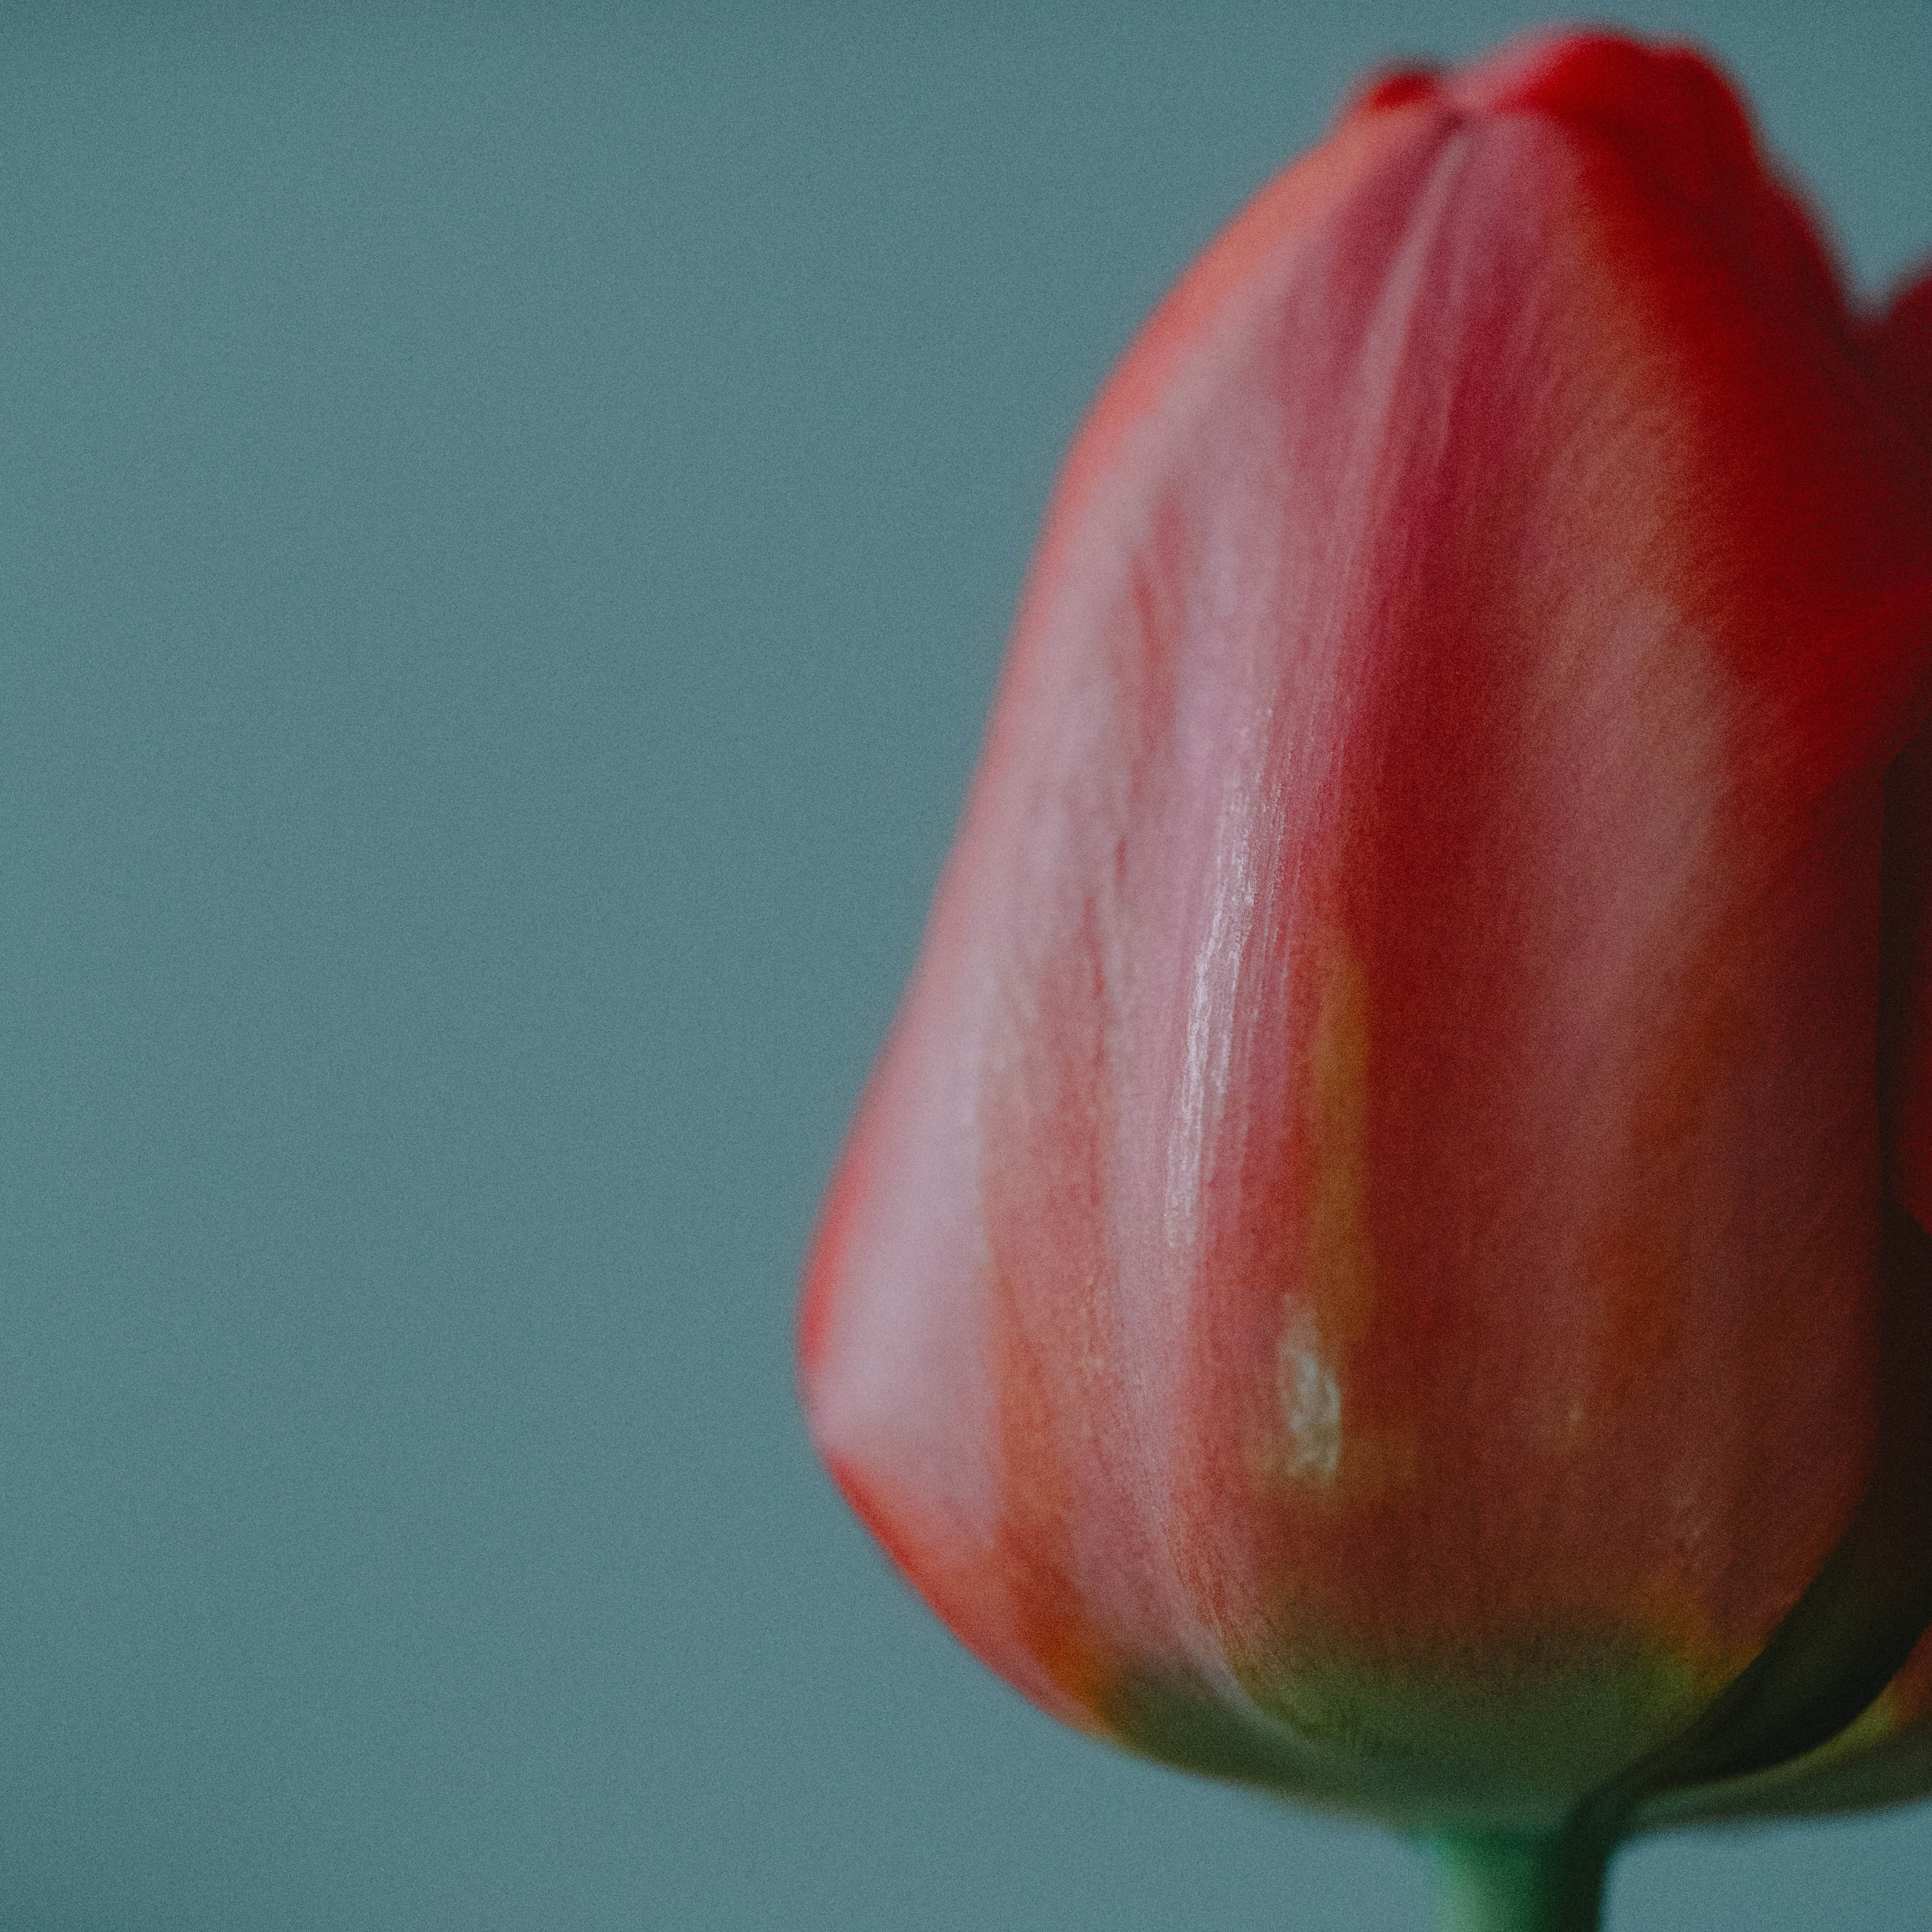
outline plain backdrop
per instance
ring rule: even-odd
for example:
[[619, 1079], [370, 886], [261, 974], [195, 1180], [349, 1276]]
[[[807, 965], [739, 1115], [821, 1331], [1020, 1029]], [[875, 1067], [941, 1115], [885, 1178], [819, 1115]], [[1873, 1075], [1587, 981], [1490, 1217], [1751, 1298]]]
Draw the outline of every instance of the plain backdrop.
[[[0, 1926], [40, 1932], [639, 1928], [1148, 1932], [1420, 1927], [1424, 1868], [1399, 1844], [1140, 1765], [1057, 1729], [969, 1660], [890, 1574], [816, 1468], [794, 1409], [790, 1357], [795, 1274], [824, 1178], [906, 970], [967, 776], [1030, 537], [1064, 444], [1112, 358], [1180, 267], [1378, 61], [1469, 53], [1534, 16], [1513, 5], [989, 4], [112, 8], [0, 10]], [[1702, 38], [1752, 89], [1770, 139], [1811, 185], [1868, 291], [1932, 245], [1932, 7], [1620, 10], [1615, 18]], [[1932, 1912], [1932, 1818], [1910, 1810], [1853, 1823], [1646, 1844], [1619, 1869], [1616, 1929], [1924, 1928]]]

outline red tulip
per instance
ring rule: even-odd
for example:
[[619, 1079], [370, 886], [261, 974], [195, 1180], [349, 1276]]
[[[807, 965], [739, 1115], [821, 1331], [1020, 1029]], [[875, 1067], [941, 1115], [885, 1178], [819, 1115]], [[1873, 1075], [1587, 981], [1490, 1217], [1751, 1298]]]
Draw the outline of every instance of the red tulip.
[[1882, 1204], [1879, 1050], [1882, 777], [1926, 710], [1932, 532], [1918, 448], [1798, 208], [1766, 170], [1736, 100], [1695, 54], [1580, 35], [1524, 41], [1460, 74], [1384, 79], [1241, 215], [1164, 303], [1099, 399], [1050, 508], [979, 772], [913, 985], [854, 1130], [808, 1276], [802, 1378], [815, 1440], [854, 1506], [961, 1639], [1048, 1711], [1157, 1756], [1440, 1835], [1510, 1923], [1587, 1924], [1606, 1846], [1631, 1824], [1810, 1777], [1912, 1646], [1920, 1569], [1900, 1514], [1920, 1449], [1900, 1389], [1923, 1235]]

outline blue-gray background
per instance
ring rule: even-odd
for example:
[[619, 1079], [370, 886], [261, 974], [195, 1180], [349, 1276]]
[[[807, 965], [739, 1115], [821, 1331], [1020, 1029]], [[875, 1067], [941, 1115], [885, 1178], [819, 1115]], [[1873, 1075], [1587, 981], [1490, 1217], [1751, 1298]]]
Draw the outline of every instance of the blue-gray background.
[[[908, 962], [970, 763], [1007, 616], [1056, 460], [1095, 383], [1169, 278], [1368, 64], [1397, 52], [1468, 53], [1532, 16], [1511, 6], [934, 4], [335, 11], [9, 8], [0, 14], [0, 1925], [68, 1932], [380, 1928], [1329, 1928], [1420, 1925], [1423, 1868], [1402, 1847], [1139, 1766], [1057, 1730], [967, 1660], [887, 1573], [816, 1470], [794, 1410], [789, 1355], [794, 1274], [824, 1173]], [[1932, 8], [1646, 9], [1622, 17], [1700, 34], [1742, 75], [1871, 287], [1932, 242]], [[1863, 1823], [1642, 1847], [1616, 1881], [1622, 1928], [1923, 1928], [1932, 1891], [1932, 1817], [1907, 1812]]]

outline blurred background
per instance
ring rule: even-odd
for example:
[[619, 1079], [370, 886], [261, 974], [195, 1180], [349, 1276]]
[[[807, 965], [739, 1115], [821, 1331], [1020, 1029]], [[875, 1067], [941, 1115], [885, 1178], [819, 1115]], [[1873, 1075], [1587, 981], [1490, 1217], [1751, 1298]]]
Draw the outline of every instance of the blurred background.
[[[1370, 65], [1397, 55], [1464, 56], [1536, 16], [1514, 5], [972, 4], [125, 8], [70, 2], [0, 11], [0, 1924], [34, 1932], [644, 1928], [1234, 1931], [1422, 1926], [1424, 1868], [1398, 1844], [1143, 1766], [1058, 1730], [967, 1659], [887, 1570], [816, 1468], [794, 1407], [790, 1357], [794, 1278], [823, 1180], [910, 962], [968, 774], [1033, 531], [1064, 445], [1109, 363], [1174, 274]], [[1612, 8], [1610, 18], [1703, 39], [1751, 88], [1770, 138], [1816, 190], [1860, 286], [1879, 290], [1932, 240], [1932, 6]], [[1660, 1840], [1620, 1868], [1612, 1922], [1623, 1928], [1924, 1928], [1932, 1885], [1932, 1820], [1922, 1811], [1766, 1834]]]

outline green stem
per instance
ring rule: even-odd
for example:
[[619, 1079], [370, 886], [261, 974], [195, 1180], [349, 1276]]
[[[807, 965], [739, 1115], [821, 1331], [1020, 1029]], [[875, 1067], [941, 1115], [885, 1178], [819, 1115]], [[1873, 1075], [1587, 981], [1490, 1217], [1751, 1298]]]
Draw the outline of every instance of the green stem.
[[1545, 1838], [1496, 1836], [1444, 1836], [1430, 1841], [1437, 1861], [1443, 1932], [1598, 1932], [1609, 1847], [1594, 1840], [1564, 1833]]

